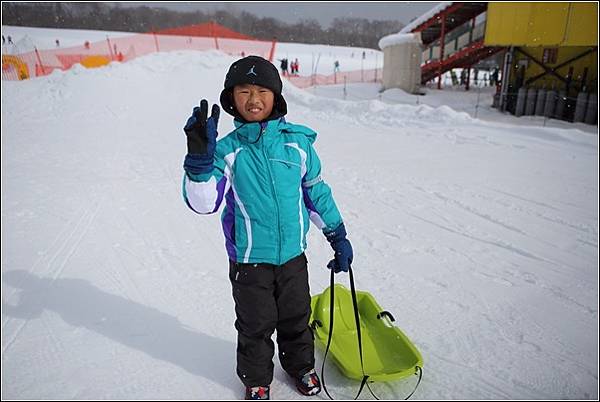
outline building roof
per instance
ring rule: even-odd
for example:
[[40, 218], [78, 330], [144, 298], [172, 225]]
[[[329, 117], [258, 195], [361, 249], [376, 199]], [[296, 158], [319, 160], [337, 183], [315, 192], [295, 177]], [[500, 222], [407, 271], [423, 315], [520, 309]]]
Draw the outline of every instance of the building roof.
[[445, 17], [445, 32], [447, 33], [476, 17], [487, 10], [488, 3], [482, 2], [443, 2], [422, 15], [402, 29], [399, 33], [420, 32], [423, 45], [428, 45], [440, 38], [442, 25], [442, 17]]
[[418, 17], [403, 28], [399, 33], [407, 33], [412, 32], [412, 30], [428, 20], [435, 15], [441, 11], [452, 5], [452, 2], [442, 2], [430, 10]]

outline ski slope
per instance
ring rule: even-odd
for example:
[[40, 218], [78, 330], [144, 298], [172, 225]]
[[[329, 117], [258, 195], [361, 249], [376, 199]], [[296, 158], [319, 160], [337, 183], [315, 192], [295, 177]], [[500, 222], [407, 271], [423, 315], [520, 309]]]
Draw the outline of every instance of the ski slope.
[[[2, 397], [8, 399], [242, 399], [244, 390], [235, 373], [236, 332], [226, 253], [218, 215], [200, 217], [187, 208], [181, 196], [182, 165], [186, 147], [183, 124], [201, 97], [217, 103], [226, 71], [234, 59], [218, 52], [181, 52], [148, 55], [128, 63], [87, 70], [81, 67], [22, 82], [2, 82]], [[411, 399], [598, 399], [598, 137], [588, 126], [519, 124], [520, 119], [482, 120], [452, 107], [466, 100], [460, 96], [435, 106], [402, 102], [397, 92], [385, 92], [383, 101], [377, 98], [376, 84], [356, 84], [349, 91], [374, 99], [340, 98], [332, 88], [301, 90], [284, 81], [289, 121], [308, 125], [319, 133], [315, 146], [323, 163], [323, 178], [331, 185], [355, 251], [354, 268], [357, 289], [370, 291], [424, 355], [424, 379]], [[310, 229], [308, 253], [311, 293], [319, 294], [328, 286], [331, 249], [317, 228]], [[328, 360], [326, 377], [329, 391], [338, 399], [353, 399], [360, 383], [344, 378]], [[371, 385], [381, 399], [401, 399], [411, 391], [416, 379]], [[271, 395], [277, 399], [301, 399], [275, 359], [276, 369]], [[230, 118], [223, 113], [218, 132], [223, 136], [234, 127]], [[317, 348], [316, 357], [319, 372], [323, 353]], [[347, 276], [340, 274], [335, 278], [347, 286]]]

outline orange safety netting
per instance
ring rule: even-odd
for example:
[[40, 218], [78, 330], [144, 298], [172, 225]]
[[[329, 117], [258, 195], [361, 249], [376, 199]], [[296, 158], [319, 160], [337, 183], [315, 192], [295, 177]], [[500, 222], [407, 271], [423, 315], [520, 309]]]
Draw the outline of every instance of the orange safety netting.
[[[276, 42], [257, 40], [235, 32], [214, 23], [209, 23], [172, 29], [166, 32], [138, 34], [113, 38], [107, 37], [105, 41], [90, 42], [86, 41], [79, 46], [56, 49], [38, 50], [12, 55], [2, 54], [2, 79], [9, 80], [18, 80], [47, 75], [56, 69], [67, 70], [77, 63], [89, 68], [98, 67], [114, 61], [125, 62], [150, 53], [184, 50], [198, 50], [202, 51], [215, 49], [233, 56], [258, 55], [272, 61]], [[175, 34], [178, 29], [187, 33], [183, 36]]]
[[[77, 46], [57, 49], [37, 50], [19, 54], [2, 54], [2, 80], [20, 80], [47, 75], [56, 70], [67, 70], [78, 63], [87, 68], [100, 67], [114, 61], [126, 62], [151, 53], [184, 50], [204, 51], [214, 49], [221, 51], [232, 56], [258, 55], [272, 61], [274, 56], [276, 42], [259, 40], [243, 35], [214, 23], [202, 24], [170, 29], [154, 33], [137, 34], [121, 37], [106, 38], [106, 40], [94, 42], [85, 41], [81, 46]], [[300, 88], [321, 85], [381, 81], [381, 69], [340, 72], [329, 75], [314, 74], [309, 76], [287, 75], [286, 77], [291, 83]]]

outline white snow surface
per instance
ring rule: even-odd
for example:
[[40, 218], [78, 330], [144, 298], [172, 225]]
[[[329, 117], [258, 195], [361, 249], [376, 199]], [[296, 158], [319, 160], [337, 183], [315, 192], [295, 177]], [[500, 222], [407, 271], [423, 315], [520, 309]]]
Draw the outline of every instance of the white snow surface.
[[388, 35], [380, 39], [378, 43], [379, 48], [383, 50], [386, 47], [398, 45], [408, 43], [416, 43], [421, 44], [420, 33], [398, 33], [396, 34]]
[[[148, 56], [91, 70], [80, 67], [23, 82], [2, 81], [2, 399], [169, 399], [242, 399], [243, 387], [235, 373], [236, 334], [227, 259], [218, 214], [200, 217], [186, 207], [181, 190], [186, 141], [182, 128], [193, 107], [203, 98], [217, 103], [224, 76], [233, 59], [218, 52], [181, 52]], [[411, 399], [598, 399], [598, 126], [560, 124], [542, 127], [541, 121], [511, 118], [481, 107], [478, 119], [469, 108], [475, 93], [429, 90], [420, 98], [397, 91], [385, 91], [380, 100], [376, 84], [352, 84], [344, 101], [339, 86], [301, 90], [284, 81], [284, 95], [288, 104], [288, 121], [308, 125], [319, 133], [315, 146], [323, 163], [323, 178], [331, 185], [354, 249], [354, 270], [357, 288], [370, 292], [420, 350], [424, 360], [424, 379]], [[322, 235], [314, 226], [309, 233], [308, 252], [311, 294], [319, 294], [330, 284], [326, 265], [333, 253]], [[328, 390], [338, 399], [353, 399], [360, 383], [343, 376], [329, 358], [325, 365]], [[381, 399], [402, 399], [413, 389], [415, 378], [371, 385]], [[273, 398], [303, 400], [274, 358]], [[233, 128], [232, 119], [223, 112], [218, 131], [222, 137]], [[316, 360], [319, 373], [324, 350], [316, 348]], [[347, 274], [337, 274], [336, 280], [348, 287]], [[328, 399], [322, 392], [314, 400]], [[371, 399], [365, 390], [360, 399]]]

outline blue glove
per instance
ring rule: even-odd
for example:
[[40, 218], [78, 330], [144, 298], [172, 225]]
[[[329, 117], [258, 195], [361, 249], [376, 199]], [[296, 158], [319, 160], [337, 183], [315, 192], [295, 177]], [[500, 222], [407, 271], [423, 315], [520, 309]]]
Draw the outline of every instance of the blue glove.
[[334, 258], [328, 263], [327, 267], [334, 270], [335, 274], [343, 271], [348, 272], [353, 259], [353, 251], [350, 242], [346, 238], [346, 232], [344, 224], [342, 223], [334, 230], [325, 234], [334, 251]]
[[201, 99], [200, 107], [195, 107], [191, 116], [188, 120], [184, 128], [187, 139], [187, 148], [188, 152], [184, 162], [184, 169], [188, 172], [194, 174], [209, 173], [213, 168], [214, 153], [216, 147], [217, 129], [220, 110], [219, 106], [215, 104], [212, 107], [211, 116], [207, 120], [208, 108], [208, 103], [205, 99]]

